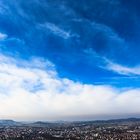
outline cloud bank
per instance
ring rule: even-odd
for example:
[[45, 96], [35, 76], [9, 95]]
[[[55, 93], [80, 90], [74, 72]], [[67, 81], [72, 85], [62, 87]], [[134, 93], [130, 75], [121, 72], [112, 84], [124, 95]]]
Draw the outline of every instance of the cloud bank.
[[5, 56], [1, 54], [0, 57], [0, 117], [3, 118], [19, 120], [80, 120], [97, 119], [112, 118], [117, 116], [122, 117], [140, 114], [139, 108], [140, 104], [140, 89], [128, 89], [122, 90], [106, 85], [102, 86], [98, 85], [91, 85], [79, 83], [66, 78], [61, 78], [58, 74], [54, 64], [48, 61], [38, 58], [33, 58], [28, 61], [16, 59], [9, 56]]

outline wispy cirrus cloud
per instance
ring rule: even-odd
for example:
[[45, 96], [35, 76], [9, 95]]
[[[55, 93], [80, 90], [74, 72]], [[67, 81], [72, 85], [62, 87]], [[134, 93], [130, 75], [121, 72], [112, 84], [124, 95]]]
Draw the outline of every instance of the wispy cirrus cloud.
[[117, 115], [120, 117], [130, 115], [140, 115], [139, 107], [140, 103], [140, 89], [135, 89], [121, 90], [108, 85], [98, 85], [84, 84], [77, 82], [75, 82], [67, 78], [60, 78], [56, 70], [55, 69], [55, 65], [48, 61], [42, 59], [36, 58], [32, 58], [29, 62], [21, 60], [16, 59], [8, 56], [0, 55], [0, 118], [6, 118], [20, 120], [58, 120], [62, 119], [66, 120], [93, 119], [113, 118]]
[[8, 37], [7, 34], [1, 33], [0, 31], [0, 41], [1, 41], [7, 38]]
[[66, 31], [62, 29], [58, 26], [52, 23], [46, 22], [45, 24], [41, 24], [40, 26], [45, 28], [49, 31], [55, 35], [56, 35], [65, 39], [68, 39], [72, 37], [73, 35], [73, 33], [72, 35], [70, 31]]
[[140, 66], [130, 67], [124, 66], [120, 64], [115, 63], [111, 61], [108, 60], [106, 61], [107, 63], [105, 67], [105, 69], [118, 73], [118, 74], [131, 76], [136, 75], [140, 75]]

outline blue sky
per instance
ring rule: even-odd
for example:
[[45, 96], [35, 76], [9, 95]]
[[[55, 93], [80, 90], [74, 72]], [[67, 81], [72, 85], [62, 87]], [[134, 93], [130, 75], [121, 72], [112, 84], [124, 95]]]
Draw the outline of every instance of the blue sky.
[[[140, 83], [140, 46], [140, 7], [139, 9], [140, 2], [137, 0], [130, 1], [126, 0], [71, 0], [31, 0], [27, 1], [21, 0], [0, 0], [0, 7], [0, 77], [5, 83], [0, 83], [1, 100], [3, 99], [2, 105], [7, 107], [0, 112], [1, 118], [12, 118], [22, 120], [29, 120], [48, 119], [52, 120], [61, 119], [77, 119], [78, 117], [82, 119], [97, 119], [112, 118], [116, 116], [120, 117], [135, 116], [139, 116], [140, 112], [133, 109], [138, 107], [140, 99], [139, 91]], [[18, 105], [21, 112], [17, 109], [13, 110], [12, 116], [7, 112], [11, 109], [10, 104], [17, 100], [21, 101], [15, 104], [14, 109]], [[42, 111], [40, 116], [33, 117], [32, 114], [38, 113], [34, 109], [30, 102], [36, 106], [42, 108]], [[77, 112], [77, 109], [81, 106], [85, 107], [85, 112]], [[72, 100], [66, 104], [65, 108], [62, 104], [63, 100]], [[128, 110], [130, 102], [134, 103], [129, 111]], [[47, 107], [51, 104], [52, 106], [52, 111]], [[92, 105], [96, 105], [99, 111], [97, 111]], [[71, 114], [67, 113], [67, 109], [71, 109]], [[21, 95], [21, 99], [17, 93], [19, 90]], [[29, 103], [30, 108], [29, 111], [26, 107]], [[53, 86], [49, 90], [50, 82]], [[108, 106], [104, 107], [104, 103], [108, 103]], [[90, 105], [90, 112], [86, 111]], [[100, 101], [96, 104], [96, 98]], [[119, 111], [113, 112], [114, 108]], [[110, 107], [113, 102], [114, 106], [110, 108]], [[34, 111], [30, 114], [30, 109]], [[89, 96], [88, 93], [94, 94]], [[129, 102], [125, 102], [126, 98]], [[43, 104], [39, 105], [41, 101]], [[28, 100], [22, 100], [24, 98]], [[89, 99], [89, 104], [87, 103]]]

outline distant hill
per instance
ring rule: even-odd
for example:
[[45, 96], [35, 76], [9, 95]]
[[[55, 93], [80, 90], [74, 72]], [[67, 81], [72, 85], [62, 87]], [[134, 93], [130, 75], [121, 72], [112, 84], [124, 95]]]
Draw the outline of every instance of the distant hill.
[[126, 119], [117, 119], [107, 120], [103, 120], [87, 121], [77, 121], [69, 122], [65, 121], [57, 122], [49, 122], [39, 121], [31, 123], [26, 122], [22, 123], [24, 122], [17, 122], [13, 120], [0, 120], [0, 126], [23, 126], [21, 125], [28, 126], [43, 127], [49, 126], [48, 127], [60, 126], [65, 124], [70, 125], [74, 124], [78, 125], [82, 125], [97, 124], [99, 125], [104, 124], [110, 124], [123, 123], [138, 122], [140, 123], [140, 118], [128, 118]]
[[22, 123], [11, 120], [0, 120], [0, 126], [12, 126], [21, 124]]
[[88, 121], [80, 121], [72, 122], [78, 124], [78, 123], [81, 124], [79, 123], [90, 124], [100, 124], [113, 123], [120, 123], [133, 122], [140, 122], [140, 118], [128, 118], [124, 119], [116, 119], [106, 120], [102, 120]]

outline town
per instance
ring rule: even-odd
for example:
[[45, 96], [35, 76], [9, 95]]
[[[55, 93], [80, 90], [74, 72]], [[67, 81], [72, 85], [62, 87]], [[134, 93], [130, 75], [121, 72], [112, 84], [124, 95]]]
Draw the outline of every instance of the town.
[[140, 140], [140, 121], [134, 120], [136, 121], [130, 120], [125, 120], [121, 121], [106, 121], [100, 122], [96, 121], [86, 122], [72, 122], [52, 123], [48, 123], [38, 122], [29, 124], [11, 125], [12, 126], [5, 125], [0, 127], [0, 140]]

